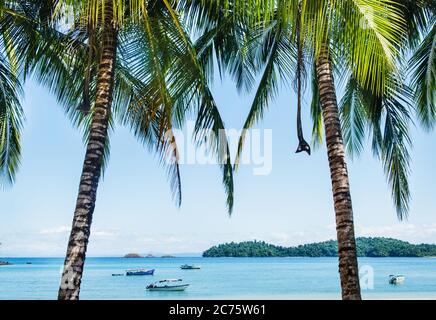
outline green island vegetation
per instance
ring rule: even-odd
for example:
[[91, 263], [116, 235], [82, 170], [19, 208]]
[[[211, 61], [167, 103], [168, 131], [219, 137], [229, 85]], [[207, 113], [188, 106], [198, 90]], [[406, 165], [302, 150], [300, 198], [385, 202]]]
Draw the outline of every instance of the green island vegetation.
[[129, 253], [125, 255], [124, 258], [142, 258], [144, 257], [139, 254], [135, 253]]
[[[334, 257], [338, 255], [337, 248], [337, 242], [333, 240], [296, 246], [297, 247], [288, 247], [278, 246], [255, 240], [237, 243], [233, 242], [214, 246], [202, 253], [204, 257]], [[436, 256], [436, 244], [412, 244], [408, 242], [391, 238], [377, 237], [361, 237], [356, 239], [357, 245], [357, 254], [361, 257], [421, 257]]]

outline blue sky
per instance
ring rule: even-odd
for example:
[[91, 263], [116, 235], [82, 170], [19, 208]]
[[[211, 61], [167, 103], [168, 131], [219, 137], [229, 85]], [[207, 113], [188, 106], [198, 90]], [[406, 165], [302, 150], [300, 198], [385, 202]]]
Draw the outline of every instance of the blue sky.
[[[100, 184], [89, 249], [90, 256], [110, 256], [133, 252], [185, 253], [200, 252], [217, 243], [257, 239], [283, 245], [292, 245], [335, 238], [334, 215], [328, 166], [325, 147], [316, 150], [311, 157], [294, 153], [297, 146], [295, 130], [295, 97], [290, 89], [283, 88], [258, 129], [272, 129], [272, 172], [264, 176], [253, 175], [253, 165], [244, 165], [235, 177], [236, 201], [232, 218], [226, 214], [225, 199], [218, 167], [213, 165], [182, 165], [183, 203], [179, 210], [172, 203], [164, 168], [159, 167], [157, 159], [138, 143], [128, 129], [117, 126], [111, 137], [111, 155], [104, 179]], [[47, 90], [30, 81], [25, 87], [25, 97], [23, 103], [27, 118], [23, 136], [23, 158], [16, 185], [0, 192], [2, 206], [0, 230], [0, 256], [64, 256], [73, 213], [84, 152], [81, 133], [71, 126], [62, 109]], [[367, 151], [358, 159], [348, 161], [357, 234], [365, 236], [390, 236], [414, 242], [436, 242], [436, 212], [434, 203], [436, 172], [433, 168], [436, 154], [436, 141], [433, 133], [425, 133], [414, 127], [412, 135], [414, 140], [411, 190], [413, 197], [409, 220], [401, 223], [397, 219], [380, 163], [374, 159], [367, 143]], [[216, 81], [213, 92], [228, 128], [240, 129], [250, 106], [251, 96], [239, 95], [230, 81]], [[309, 139], [311, 129], [307, 107], [310, 101], [307, 97], [305, 102], [304, 129]]]

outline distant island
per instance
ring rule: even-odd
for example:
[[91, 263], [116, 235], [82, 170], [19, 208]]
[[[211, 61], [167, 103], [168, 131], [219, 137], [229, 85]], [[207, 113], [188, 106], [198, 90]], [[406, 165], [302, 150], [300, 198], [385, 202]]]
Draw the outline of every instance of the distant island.
[[136, 253], [130, 253], [128, 254], [127, 254], [123, 257], [126, 258], [143, 258], [142, 256]]
[[6, 261], [0, 261], [0, 266], [9, 265], [10, 265], [12, 264]]
[[[262, 241], [250, 241], [238, 243], [233, 242], [214, 246], [202, 253], [204, 257], [337, 257], [337, 241], [330, 240], [327, 241], [296, 246], [297, 247], [286, 247], [273, 245]], [[436, 256], [436, 244], [412, 244], [408, 242], [390, 238], [377, 237], [373, 238], [365, 237], [356, 238], [357, 250], [358, 257], [417, 257]]]

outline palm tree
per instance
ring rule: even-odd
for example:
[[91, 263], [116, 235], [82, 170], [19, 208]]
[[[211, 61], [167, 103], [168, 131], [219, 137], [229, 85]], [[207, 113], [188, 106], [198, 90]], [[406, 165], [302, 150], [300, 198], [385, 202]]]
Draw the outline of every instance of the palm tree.
[[319, 90], [319, 99], [322, 109], [326, 143], [332, 182], [335, 211], [336, 213], [336, 224], [339, 258], [339, 267], [341, 279], [342, 295], [343, 299], [361, 299], [360, 292], [356, 247], [354, 230], [353, 213], [345, 152], [342, 135], [334, 81], [332, 65], [330, 58], [329, 47], [326, 40], [323, 46], [316, 61], [316, 73]]
[[108, 134], [114, 86], [117, 42], [117, 25], [114, 19], [112, 1], [106, 1], [104, 6], [105, 14], [102, 24], [102, 42], [101, 47], [102, 51], [99, 64], [96, 88], [96, 96], [83, 168], [79, 186], [79, 190], [74, 215], [73, 224], [68, 246], [58, 298], [63, 300], [78, 299], [86, 252], [91, 230], [92, 216], [95, 207], [97, 190], [102, 168], [103, 158]]
[[[147, 140], [153, 133], [158, 148], [166, 155], [171, 152], [170, 159], [176, 165], [173, 172], [172, 185], [176, 191], [177, 203], [181, 201], [179, 172], [177, 164], [178, 156], [174, 136], [166, 134], [173, 129], [173, 121], [181, 125], [190, 103], [197, 109], [197, 138], [203, 140], [209, 138], [202, 134], [202, 129], [208, 128], [216, 132], [213, 141], [224, 172], [223, 182], [228, 193], [228, 208], [231, 213], [233, 202], [233, 184], [231, 166], [227, 156], [228, 148], [222, 133], [223, 125], [189, 40], [179, 21], [178, 16], [169, 1], [142, 1], [136, 2], [107, 0], [85, 2], [65, 1], [65, 5], [72, 5], [79, 18], [85, 16], [87, 25], [101, 30], [100, 49], [100, 63], [96, 70], [95, 103], [91, 111], [91, 122], [88, 135], [87, 148], [71, 234], [67, 252], [59, 295], [59, 299], [78, 299], [91, 222], [96, 199], [96, 193], [104, 159], [111, 116], [115, 82], [119, 71], [117, 67], [117, 47], [123, 52], [125, 69], [131, 70], [137, 79], [145, 79], [144, 84], [139, 86], [134, 99], [130, 98], [129, 106], [124, 118], [141, 140]], [[119, 95], [116, 100], [126, 99]], [[139, 61], [137, 54], [142, 51]], [[98, 17], [95, 21], [88, 17]]]
[[[337, 101], [334, 77], [335, 69], [339, 74], [346, 75], [357, 84], [358, 90], [368, 92], [368, 103], [361, 103], [369, 112], [361, 120], [375, 128], [374, 148], [379, 150], [389, 174], [389, 180], [394, 190], [394, 199], [399, 211], [406, 210], [408, 198], [407, 177], [407, 152], [405, 143], [392, 146], [393, 134], [380, 135], [380, 126], [383, 113], [395, 95], [389, 93], [396, 92], [400, 86], [393, 81], [398, 50], [396, 44], [402, 40], [401, 29], [403, 22], [400, 11], [388, 1], [375, 0], [371, 1], [279, 1], [271, 6], [271, 2], [255, 0], [242, 3], [237, 1], [225, 1], [224, 5], [211, 6], [204, 11], [204, 1], [191, 1], [193, 17], [197, 16], [204, 34], [197, 42], [201, 60], [215, 51], [222, 69], [229, 71], [239, 83], [245, 83], [251, 88], [255, 74], [261, 72], [260, 82], [239, 143], [236, 166], [243, 147], [246, 130], [262, 117], [271, 99], [277, 92], [278, 78], [287, 83], [295, 76], [298, 95], [301, 96], [301, 83], [307, 66], [312, 67], [313, 89], [312, 113], [315, 121], [314, 133], [317, 138], [321, 137], [321, 127], [323, 122], [332, 182], [338, 243], [339, 267], [343, 299], [361, 299], [360, 292], [352, 206], [339, 107]], [[299, 150], [310, 151], [304, 145], [301, 132], [300, 107], [300, 97], [297, 111], [298, 121]], [[390, 121], [388, 128], [407, 134], [403, 121]], [[407, 111], [402, 103], [398, 118], [407, 118]], [[349, 122], [348, 132], [355, 132], [354, 122]], [[398, 111], [394, 102], [393, 110]], [[343, 106], [349, 106], [345, 100]], [[249, 27], [243, 27], [248, 22]]]
[[[224, 126], [189, 38], [180, 24], [178, 15], [169, 1], [115, 1], [111, 0], [77, 1], [56, 1], [50, 27], [36, 34], [39, 40], [36, 45], [30, 47], [28, 54], [31, 58], [26, 62], [26, 72], [36, 74], [38, 80], [50, 88], [65, 107], [67, 113], [75, 123], [84, 130], [87, 146], [73, 221], [58, 299], [78, 299], [99, 181], [109, 153], [109, 132], [115, 117], [124, 125], [129, 126], [140, 141], [158, 152], [162, 162], [168, 162], [171, 186], [177, 205], [181, 204], [181, 189], [177, 145], [172, 131], [174, 126], [182, 126], [186, 114], [193, 110], [197, 115], [195, 138], [199, 143], [205, 142], [213, 147], [223, 172], [223, 181], [227, 194], [228, 209], [230, 214], [233, 206], [233, 178], [226, 137], [223, 133]], [[63, 16], [73, 17], [74, 22], [66, 33], [59, 32], [66, 28], [62, 20]], [[212, 137], [206, 129], [212, 130]]]

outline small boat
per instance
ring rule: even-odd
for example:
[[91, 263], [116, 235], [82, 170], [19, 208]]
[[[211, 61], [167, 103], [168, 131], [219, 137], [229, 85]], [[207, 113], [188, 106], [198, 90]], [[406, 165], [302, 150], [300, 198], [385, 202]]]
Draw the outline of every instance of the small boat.
[[190, 285], [188, 284], [169, 284], [171, 283], [175, 283], [184, 281], [181, 279], [165, 279], [167, 280], [162, 280], [154, 283], [147, 286], [146, 289], [150, 291], [183, 291]]
[[124, 276], [124, 274], [120, 273], [116, 273], [112, 274], [112, 276]]
[[404, 283], [405, 280], [405, 276], [403, 275], [389, 275], [389, 283], [392, 284], [399, 284]]
[[180, 267], [180, 268], [184, 270], [196, 270], [201, 269], [201, 266], [193, 265], [191, 265], [185, 264]]
[[154, 273], [155, 269], [148, 269], [150, 270], [144, 269], [139, 269], [135, 270], [127, 270], [126, 272], [126, 276], [139, 276], [150, 275], [154, 275]]

